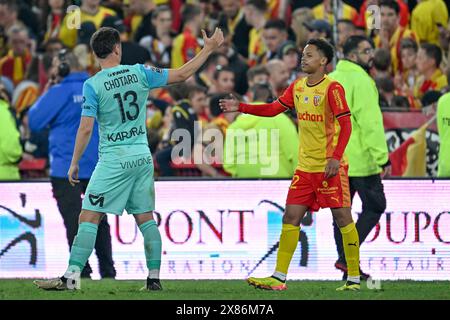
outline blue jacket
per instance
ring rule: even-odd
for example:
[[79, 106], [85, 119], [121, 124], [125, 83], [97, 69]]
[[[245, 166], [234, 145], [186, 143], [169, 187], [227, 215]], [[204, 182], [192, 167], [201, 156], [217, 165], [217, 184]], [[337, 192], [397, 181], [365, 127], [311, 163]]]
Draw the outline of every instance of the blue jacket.
[[[29, 111], [29, 126], [32, 131], [39, 131], [50, 126], [49, 141], [50, 176], [58, 178], [66, 178], [70, 165], [74, 148], [77, 131], [80, 123], [82, 107], [83, 93], [82, 95], [83, 84], [89, 77], [88, 73], [84, 72], [72, 72], [58, 84], [53, 86], [35, 102]], [[90, 178], [98, 159], [98, 144], [99, 140], [97, 122], [94, 127], [91, 139], [79, 163], [79, 179], [85, 179]]]

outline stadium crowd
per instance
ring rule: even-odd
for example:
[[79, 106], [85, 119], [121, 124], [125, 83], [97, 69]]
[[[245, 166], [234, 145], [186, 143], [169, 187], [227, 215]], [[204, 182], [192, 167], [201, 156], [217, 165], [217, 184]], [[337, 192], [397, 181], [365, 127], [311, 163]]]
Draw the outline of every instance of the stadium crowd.
[[[335, 25], [331, 0], [209, 0], [78, 0], [0, 0], [0, 180], [20, 180], [19, 164], [22, 164], [22, 177], [26, 177], [26, 163], [47, 168], [56, 155], [52, 154], [50, 127], [55, 124], [56, 112], [49, 111], [40, 124], [29, 120], [29, 111], [50, 87], [67, 85], [66, 77], [75, 70], [95, 74], [99, 69], [89, 46], [90, 36], [101, 26], [114, 27], [120, 32], [123, 50], [122, 64], [144, 63], [160, 68], [177, 68], [195, 56], [202, 46], [201, 28], [209, 33], [217, 26], [221, 27], [225, 36], [224, 44], [212, 54], [199, 72], [184, 83], [151, 91], [147, 103], [147, 132], [149, 144], [155, 160], [157, 176], [182, 175], [191, 170], [190, 174], [214, 177], [262, 177], [257, 163], [240, 165], [222, 162], [228, 129], [280, 129], [279, 169], [269, 177], [290, 178], [296, 166], [298, 144], [295, 113], [287, 112], [272, 119], [241, 117], [236, 113], [223, 113], [219, 106], [219, 100], [232, 94], [240, 100], [265, 103], [277, 98], [296, 79], [304, 76], [299, 64], [303, 48], [309, 39], [322, 37], [335, 44], [337, 59], [344, 59], [344, 43], [352, 35], [363, 35], [371, 39], [373, 48], [373, 65], [368, 71], [378, 88], [380, 108], [406, 111], [417, 110], [428, 115], [440, 112], [438, 107], [450, 109], [445, 103], [450, 73], [450, 29], [447, 4], [442, 0], [370, 0], [338, 1], [337, 15], [339, 19]], [[173, 138], [174, 129], [186, 129], [193, 137], [200, 132], [203, 136], [191, 140], [188, 152], [178, 156], [191, 159], [213, 145], [216, 151], [208, 162], [175, 165], [172, 156], [174, 148], [180, 141]], [[449, 127], [438, 124], [441, 136], [441, 148], [450, 141]], [[224, 139], [211, 139], [207, 129], [215, 129], [222, 133]], [[380, 10], [373, 15], [368, 13], [374, 4]], [[66, 61], [68, 53], [76, 58], [76, 62]], [[56, 98], [55, 105], [64, 100], [64, 96]], [[333, 41], [333, 31], [337, 31], [337, 41]], [[62, 133], [65, 125], [57, 121]], [[40, 165], [37, 160], [51, 158]], [[258, 134], [257, 139], [269, 139]], [[330, 63], [329, 72], [334, 70]]]

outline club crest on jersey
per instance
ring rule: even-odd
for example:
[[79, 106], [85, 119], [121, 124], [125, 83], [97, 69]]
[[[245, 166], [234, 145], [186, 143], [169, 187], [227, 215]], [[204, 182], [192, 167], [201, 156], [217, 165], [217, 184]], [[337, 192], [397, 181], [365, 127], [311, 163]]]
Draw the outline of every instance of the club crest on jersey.
[[321, 97], [317, 95], [315, 95], [313, 99], [313, 103], [315, 107], [316, 105], [316, 107], [320, 104], [321, 100]]
[[308, 96], [305, 96], [304, 98], [304, 102], [305, 104], [308, 103], [309, 99]]

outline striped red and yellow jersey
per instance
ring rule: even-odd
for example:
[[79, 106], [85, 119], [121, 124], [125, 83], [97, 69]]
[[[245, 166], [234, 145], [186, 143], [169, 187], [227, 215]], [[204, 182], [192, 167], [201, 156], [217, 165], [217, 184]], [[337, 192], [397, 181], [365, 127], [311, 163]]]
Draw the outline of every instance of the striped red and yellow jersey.
[[198, 43], [196, 36], [192, 33], [190, 29], [186, 27], [183, 32], [183, 33], [179, 35], [174, 39], [172, 48], [171, 59], [171, 67], [176, 68], [180, 67], [188, 61], [192, 59], [201, 49], [200, 45]]
[[[345, 97], [344, 89], [341, 84], [325, 75], [324, 78], [314, 85], [307, 85], [307, 78], [298, 79], [292, 83], [278, 99], [281, 104], [287, 108], [296, 110], [298, 119], [299, 137], [299, 158], [297, 169], [306, 172], [324, 172], [328, 159], [332, 158], [335, 149], [337, 144], [340, 130], [340, 126], [337, 118], [344, 116], [348, 116], [350, 113]], [[342, 163], [346, 163], [345, 155], [342, 159]]]

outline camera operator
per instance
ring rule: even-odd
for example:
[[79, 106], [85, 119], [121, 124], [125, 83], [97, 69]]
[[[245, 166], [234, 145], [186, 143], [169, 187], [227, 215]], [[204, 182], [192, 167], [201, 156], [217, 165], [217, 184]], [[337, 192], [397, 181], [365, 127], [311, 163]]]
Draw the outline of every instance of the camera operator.
[[[29, 110], [29, 126], [32, 131], [39, 131], [49, 126], [49, 143], [50, 177], [54, 196], [65, 225], [70, 249], [78, 230], [78, 224], [79, 214], [81, 210], [82, 198], [98, 158], [98, 141], [99, 141], [97, 124], [92, 134], [92, 138], [80, 162], [80, 170], [79, 175], [80, 183], [73, 187], [68, 182], [67, 175], [70, 165], [77, 131], [81, 117], [83, 97], [82, 93], [83, 83], [88, 79], [89, 75], [81, 66], [77, 56], [63, 49], [54, 59], [52, 68], [49, 75], [49, 80], [43, 94]], [[102, 278], [114, 278], [116, 274], [112, 257], [110, 227], [105, 217], [99, 226], [95, 247], [99, 262], [100, 274]], [[82, 273], [82, 277], [88, 277], [92, 271], [88, 263]]]

